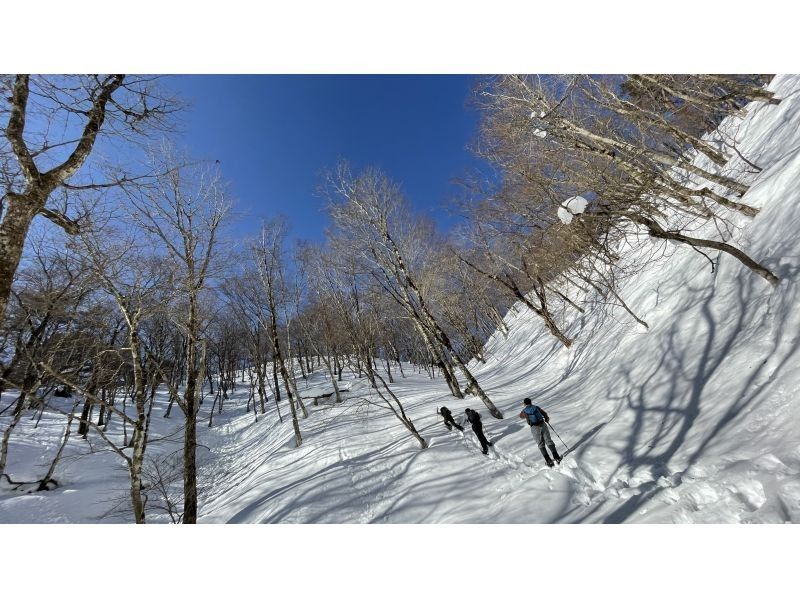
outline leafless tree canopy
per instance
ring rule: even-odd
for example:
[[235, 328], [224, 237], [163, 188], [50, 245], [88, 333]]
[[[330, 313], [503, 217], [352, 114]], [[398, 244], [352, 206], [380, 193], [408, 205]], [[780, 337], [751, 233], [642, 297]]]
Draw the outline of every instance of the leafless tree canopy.
[[[133, 171], [126, 167], [120, 151], [126, 144], [146, 142], [150, 132], [167, 129], [178, 104], [160, 90], [155, 77], [120, 75], [51, 76], [17, 75], [0, 78], [0, 120], [4, 133], [0, 143], [0, 297], [0, 319], [4, 316], [13, 278], [21, 259], [28, 231], [33, 220], [38, 214], [47, 218], [70, 234], [75, 234], [90, 220], [97, 192], [141, 182], [149, 173]], [[118, 159], [101, 159], [105, 147], [118, 154]]]

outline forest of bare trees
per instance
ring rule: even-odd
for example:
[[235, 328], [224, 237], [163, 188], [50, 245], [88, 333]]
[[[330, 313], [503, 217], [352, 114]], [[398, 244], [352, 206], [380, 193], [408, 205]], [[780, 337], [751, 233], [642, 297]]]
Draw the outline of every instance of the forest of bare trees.
[[[472, 150], [492, 168], [493, 177], [465, 173], [456, 206], [462, 223], [446, 234], [412, 206], [399, 183], [376, 167], [355, 172], [345, 163], [333, 164], [319, 187], [331, 223], [324, 243], [288, 243], [290, 222], [268, 213], [255, 239], [235, 239], [228, 232], [233, 202], [219, 165], [195, 161], [175, 149], [172, 129], [181, 107], [157, 77], [119, 75], [62, 77], [0, 76], [0, 185], [0, 472], [10, 484], [19, 483], [7, 468], [10, 441], [22, 418], [53, 411], [64, 418], [62, 446], [92, 436], [114, 452], [127, 469], [132, 520], [144, 524], [149, 509], [164, 509], [175, 522], [196, 523], [198, 515], [197, 425], [213, 426], [237, 386], [248, 388], [253, 418], [291, 419], [295, 447], [303, 444], [304, 419], [315, 416], [297, 381], [319, 370], [329, 379], [334, 405], [351, 401], [341, 384], [344, 370], [364, 378], [371, 390], [365, 401], [396, 416], [397, 423], [424, 449], [429, 445], [393, 388], [410, 367], [442, 379], [454, 400], [472, 393], [496, 419], [504, 417], [469, 364], [485, 360], [484, 345], [490, 335], [508, 333], [504, 315], [513, 306], [535, 312], [560, 352], [582, 342], [569, 331], [574, 318], [594, 305], [586, 298], [600, 296], [647, 330], [620, 284], [644, 263], [621, 260], [621, 248], [647, 237], [686, 246], [712, 265], [724, 253], [773, 286], [779, 278], [755, 256], [735, 246], [728, 231], [759, 214], [746, 200], [747, 185], [759, 168], [730, 141], [710, 134], [721, 120], [744, 109], [748, 102], [780, 102], [764, 88], [764, 75], [498, 76], [480, 78], [471, 100], [481, 122]], [[182, 417], [181, 447], [171, 482], [181, 492], [179, 501], [166, 490], [166, 463], [146, 468], [153, 408], [159, 388], [170, 398], [162, 417]], [[565, 220], [557, 214], [572, 197], [584, 198], [586, 208]], [[59, 450], [38, 486], [43, 490], [58, 481]], [[200, 404], [211, 401], [210, 419], [199, 422]], [[705, 223], [716, 223], [714, 237], [698, 232]], [[147, 158], [125, 161], [134, 151]]]

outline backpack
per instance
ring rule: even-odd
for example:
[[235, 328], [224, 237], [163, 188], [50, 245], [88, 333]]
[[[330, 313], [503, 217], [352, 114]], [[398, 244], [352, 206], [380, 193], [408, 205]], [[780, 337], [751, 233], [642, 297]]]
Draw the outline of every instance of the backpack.
[[544, 421], [544, 419], [541, 412], [537, 406], [530, 405], [525, 407], [523, 411], [526, 415], [527, 421], [530, 426], [539, 425]]
[[479, 413], [473, 410], [470, 410], [467, 414], [467, 418], [471, 425], [472, 424], [476, 424], [480, 423], [481, 419], [481, 417]]

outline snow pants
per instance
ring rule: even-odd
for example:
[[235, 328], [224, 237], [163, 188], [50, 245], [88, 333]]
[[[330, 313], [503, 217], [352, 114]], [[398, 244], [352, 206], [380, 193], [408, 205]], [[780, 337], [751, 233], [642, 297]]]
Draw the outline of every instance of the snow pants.
[[558, 454], [554, 443], [552, 440], [546, 423], [543, 423], [539, 426], [534, 425], [530, 426], [531, 432], [539, 448], [545, 459], [549, 464], [551, 459], [546, 450], [545, 445], [549, 448], [554, 458], [560, 461], [560, 457]]
[[452, 415], [444, 417], [444, 424], [448, 430], [452, 430], [453, 425], [458, 430], [463, 432], [463, 427], [453, 420]]
[[544, 422], [541, 426], [534, 425], [530, 426], [531, 431], [534, 438], [535, 439], [540, 450], [544, 449], [546, 445], [551, 447], [555, 446], [551, 438], [547, 425]]
[[488, 453], [488, 447], [490, 444], [484, 435], [481, 424], [476, 425], [472, 425], [472, 429], [481, 444], [482, 450], [484, 453]]

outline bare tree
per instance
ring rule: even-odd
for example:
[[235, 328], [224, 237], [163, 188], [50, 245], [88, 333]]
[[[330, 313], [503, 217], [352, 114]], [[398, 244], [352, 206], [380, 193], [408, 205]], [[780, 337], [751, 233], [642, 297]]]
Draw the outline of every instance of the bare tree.
[[337, 342], [341, 336], [336, 315], [332, 305], [326, 299], [324, 281], [324, 258], [321, 248], [307, 245], [299, 251], [297, 262], [301, 267], [300, 273], [305, 279], [309, 290], [310, 300], [303, 310], [302, 315], [298, 320], [299, 325], [308, 343], [323, 362], [330, 378], [334, 391], [335, 403], [341, 403], [342, 399], [335, 369], [335, 355], [338, 349]]
[[381, 295], [374, 288], [373, 292], [358, 285], [358, 279], [352, 271], [348, 271], [335, 259], [318, 254], [319, 260], [315, 262], [315, 283], [326, 306], [333, 309], [346, 331], [349, 346], [348, 353], [352, 353], [363, 366], [371, 387], [379, 399], [373, 399], [371, 391], [364, 401], [390, 411], [419, 443], [422, 450], [428, 447], [427, 440], [422, 437], [412, 420], [405, 410], [400, 400], [373, 365], [374, 355], [380, 334], [384, 333], [385, 312], [380, 311], [380, 300], [375, 299]]
[[[480, 152], [501, 167], [506, 177], [503, 183], [505, 195], [521, 197], [511, 211], [548, 235], [559, 228], [555, 216], [557, 208], [572, 195], [584, 194], [593, 201], [588, 215], [577, 217], [570, 229], [579, 245], [607, 261], [615, 261], [608, 236], [612, 241], [636, 231], [622, 223], [633, 223], [654, 237], [671, 239], [697, 249], [712, 248], [726, 252], [774, 285], [779, 281], [770, 271], [727, 242], [698, 238], [680, 228], [709, 219], [726, 223], [726, 217], [718, 208], [730, 209], [752, 215], [743, 205], [721, 194], [732, 191], [742, 195], [748, 187], [725, 174], [717, 174], [695, 164], [691, 152], [669, 151], [662, 143], [671, 131], [662, 122], [656, 130], [657, 118], [651, 115], [640, 116], [633, 105], [626, 103], [603, 83], [588, 77], [552, 77], [506, 76], [490, 80], [478, 93], [484, 112]], [[719, 186], [715, 192], [702, 180]], [[681, 214], [685, 217], [681, 225], [674, 216]], [[677, 141], [686, 145], [689, 137]]]
[[343, 164], [330, 181], [332, 199], [330, 213], [338, 232], [376, 282], [404, 309], [428, 345], [430, 352], [441, 357], [440, 362], [452, 361], [493, 416], [502, 419], [502, 414], [488, 397], [455, 349], [449, 337], [429, 304], [424, 288], [420, 286], [417, 272], [431, 245], [430, 237], [432, 230], [431, 224], [411, 214], [397, 186], [378, 170], [369, 170], [354, 178]]
[[[34, 259], [20, 270], [2, 335], [10, 345], [7, 360], [0, 369], [0, 392], [12, 388], [18, 392], [17, 398], [8, 406], [0, 410], [0, 414], [12, 408], [10, 422], [4, 427], [0, 448], [0, 474], [4, 474], [11, 435], [27, 409], [33, 406], [44, 408], [46, 395], [55, 390], [52, 379], [39, 365], [40, 361], [57, 360], [67, 368], [71, 363], [71, 356], [62, 348], [69, 344], [84, 353], [93, 353], [92, 341], [84, 332], [84, 327], [89, 323], [91, 286], [84, 267], [72, 253], [51, 251], [41, 240], [36, 240], [32, 246]], [[39, 391], [49, 384], [51, 388], [42, 395]]]
[[263, 301], [253, 303], [259, 306], [259, 321], [272, 341], [273, 360], [283, 382], [290, 408], [295, 437], [295, 444], [298, 448], [302, 443], [302, 436], [299, 425], [296, 402], [299, 398], [291, 375], [287, 368], [278, 328], [283, 306], [287, 299], [287, 293], [283, 249], [286, 222], [282, 218], [263, 223], [260, 237], [251, 247], [252, 256], [256, 269]]
[[183, 458], [184, 462], [184, 496], [183, 523], [197, 523], [197, 470], [196, 465], [197, 433], [196, 426], [199, 407], [199, 391], [204, 373], [206, 344], [202, 336], [207, 313], [204, 309], [203, 297], [217, 272], [220, 231], [230, 206], [219, 171], [202, 165], [182, 168], [170, 149], [166, 148], [162, 156], [154, 158], [156, 162], [154, 170], [165, 173], [158, 177], [156, 184], [141, 192], [130, 195], [133, 216], [139, 224], [163, 250], [171, 264], [175, 294], [172, 315], [173, 321], [180, 329], [185, 339], [185, 385], [182, 398], [173, 388], [175, 399], [185, 416]]
[[[0, 97], [0, 116], [5, 118], [4, 137], [0, 142], [0, 157], [5, 168], [2, 178], [2, 199], [0, 203], [0, 320], [4, 317], [14, 275], [20, 262], [30, 226], [37, 214], [43, 216], [70, 234], [76, 234], [89, 215], [88, 210], [70, 209], [71, 199], [82, 191], [104, 189], [135, 182], [142, 176], [131, 173], [114, 173], [97, 180], [99, 174], [89, 160], [101, 136], [132, 140], [145, 134], [150, 127], [164, 125], [166, 117], [176, 109], [176, 103], [159, 91], [153, 77], [119, 75], [53, 76], [33, 76], [21, 74], [0, 81], [3, 87]], [[49, 203], [58, 191], [63, 203], [57, 207]], [[85, 176], [77, 176], [83, 168]]]
[[[163, 316], [167, 306], [163, 303], [164, 289], [171, 282], [174, 273], [167, 262], [134, 232], [127, 238], [120, 232], [105, 229], [82, 234], [76, 239], [90, 263], [90, 267], [102, 290], [112, 298], [126, 327], [125, 344], [114, 346], [112, 337], [109, 347], [94, 357], [92, 374], [88, 381], [67, 377], [63, 371], [56, 375], [64, 381], [72, 379], [72, 384], [90, 403], [119, 416], [124, 426], [130, 425], [132, 429], [129, 442], [126, 433], [123, 443], [133, 451], [129, 457], [103, 433], [109, 422], [93, 424], [90, 420], [87, 411], [81, 416], [81, 426], [90, 426], [100, 434], [125, 461], [128, 467], [131, 481], [130, 494], [134, 518], [137, 523], [145, 523], [145, 498], [143, 483], [143, 469], [155, 389], [160, 378], [162, 363], [155, 363], [161, 356], [155, 356], [153, 350], [154, 340], [147, 338], [146, 324], [153, 320], [156, 325]], [[106, 385], [115, 385], [123, 367], [129, 372], [130, 385], [124, 396], [122, 409], [117, 409], [106, 395]], [[132, 418], [126, 413], [125, 402], [127, 398], [131, 400], [136, 415]]]

